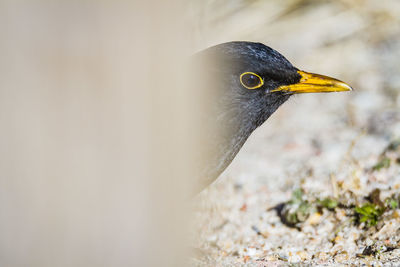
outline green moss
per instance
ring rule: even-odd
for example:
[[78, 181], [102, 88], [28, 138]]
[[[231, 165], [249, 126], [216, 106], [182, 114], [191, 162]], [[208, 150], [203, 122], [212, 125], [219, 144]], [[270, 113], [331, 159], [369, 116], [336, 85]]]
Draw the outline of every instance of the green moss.
[[398, 204], [397, 200], [393, 199], [390, 199], [389, 202], [390, 208], [393, 209], [397, 209], [398, 208]]
[[379, 161], [372, 169], [375, 170], [379, 171], [380, 170], [383, 168], [387, 168], [390, 167], [391, 160], [389, 159], [391, 158], [385, 157]]
[[388, 151], [392, 151], [397, 150], [400, 146], [400, 139], [395, 139], [397, 140], [393, 140], [388, 146], [387, 149]]
[[308, 218], [312, 211], [312, 206], [308, 201], [304, 199], [304, 192], [301, 188], [294, 190], [292, 194], [292, 198], [286, 203], [283, 214], [282, 214], [284, 218], [285, 223], [290, 226], [294, 226], [299, 223], [304, 221]]
[[320, 206], [326, 208], [330, 210], [334, 210], [338, 205], [340, 203], [336, 200], [331, 198], [326, 198], [322, 200], [318, 200], [317, 203]]
[[321, 213], [323, 208], [325, 208], [332, 212], [336, 210], [339, 206], [342, 209], [353, 211], [353, 216], [350, 215], [349, 220], [359, 224], [364, 222], [366, 227], [376, 226], [384, 212], [390, 209], [396, 209], [400, 208], [400, 196], [397, 194], [391, 196], [382, 202], [380, 199], [380, 189], [375, 189], [365, 198], [367, 202], [363, 204], [356, 204], [356, 206], [348, 204], [339, 199], [329, 197], [315, 200], [311, 197], [307, 197], [305, 193], [302, 189], [297, 189], [293, 191], [291, 199], [285, 203], [283, 203], [278, 213], [283, 223], [291, 227], [299, 228], [302, 222], [306, 221], [310, 215], [317, 211]]
[[289, 204], [297, 204], [303, 202], [303, 199], [304, 191], [300, 188], [297, 189], [292, 192], [292, 197], [290, 201], [289, 200]]
[[389, 209], [395, 209], [399, 208], [400, 197], [400, 196], [395, 194], [385, 200], [386, 206]]
[[355, 207], [354, 210], [356, 214], [358, 217], [359, 222], [361, 223], [365, 222], [368, 227], [374, 226], [377, 224], [380, 217], [383, 213], [385, 209], [381, 207], [371, 203], [367, 203], [363, 205]]

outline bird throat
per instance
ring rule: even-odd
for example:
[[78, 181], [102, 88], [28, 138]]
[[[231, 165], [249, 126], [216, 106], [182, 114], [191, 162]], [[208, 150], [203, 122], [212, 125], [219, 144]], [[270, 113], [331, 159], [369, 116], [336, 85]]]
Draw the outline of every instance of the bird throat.
[[[265, 97], [265, 101], [255, 101], [255, 107], [243, 106], [239, 109], [230, 110], [230, 113], [226, 108], [224, 113], [218, 117], [216, 122], [219, 127], [218, 136], [214, 135], [214, 139], [207, 141], [213, 143], [212, 147], [213, 149], [207, 153], [211, 157], [207, 157], [208, 164], [202, 175], [206, 179], [202, 181], [204, 187], [212, 183], [229, 165], [245, 143], [253, 131], [264, 123], [291, 95], [275, 94], [273, 96]], [[243, 102], [241, 103], [252, 103], [250, 102]]]

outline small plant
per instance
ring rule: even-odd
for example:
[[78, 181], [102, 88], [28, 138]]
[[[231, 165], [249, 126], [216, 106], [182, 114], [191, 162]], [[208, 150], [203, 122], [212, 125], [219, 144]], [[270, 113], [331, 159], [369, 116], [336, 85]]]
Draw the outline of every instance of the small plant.
[[395, 139], [397, 140], [393, 140], [388, 146], [386, 150], [389, 151], [393, 151], [397, 150], [400, 146], [400, 139]]
[[297, 228], [299, 223], [304, 222], [308, 218], [312, 211], [312, 206], [309, 201], [305, 199], [303, 190], [299, 188], [293, 191], [291, 199], [287, 202], [282, 204], [278, 209], [278, 213], [281, 218], [282, 222], [288, 226]]
[[388, 202], [389, 205], [391, 209], [397, 209], [399, 205], [398, 201], [394, 199], [390, 199]]
[[338, 206], [339, 202], [337, 200], [330, 198], [326, 198], [322, 200], [318, 200], [317, 204], [321, 207], [327, 208], [329, 210], [333, 210]]
[[374, 165], [372, 169], [376, 171], [378, 171], [382, 169], [383, 168], [389, 168], [390, 166], [391, 161], [390, 158], [386, 157], [385, 157], [379, 161], [376, 165]]
[[378, 223], [379, 217], [383, 214], [384, 210], [385, 209], [379, 206], [368, 202], [369, 203], [363, 204], [365, 205], [355, 207], [354, 210], [356, 214], [358, 217], [358, 221], [361, 223], [365, 222], [368, 227], [374, 226]]
[[391, 210], [397, 209], [399, 208], [400, 197], [400, 196], [395, 194], [389, 197], [385, 200], [386, 206], [389, 209], [393, 209]]
[[380, 198], [380, 190], [376, 188], [367, 196], [363, 198], [367, 201], [363, 204], [346, 204], [344, 200], [328, 197], [321, 199], [315, 199], [306, 196], [304, 191], [300, 188], [293, 191], [290, 200], [284, 203], [279, 204], [274, 208], [277, 212], [283, 223], [288, 226], [300, 229], [302, 223], [306, 221], [309, 217], [309, 216], [317, 211], [322, 214], [322, 209], [325, 208], [330, 211], [334, 211], [338, 208], [353, 211], [353, 217], [349, 213], [347, 216], [352, 217], [351, 220], [359, 224], [364, 222], [366, 227], [376, 226], [384, 212], [389, 210], [400, 209], [400, 194], [394, 194], [383, 201]]

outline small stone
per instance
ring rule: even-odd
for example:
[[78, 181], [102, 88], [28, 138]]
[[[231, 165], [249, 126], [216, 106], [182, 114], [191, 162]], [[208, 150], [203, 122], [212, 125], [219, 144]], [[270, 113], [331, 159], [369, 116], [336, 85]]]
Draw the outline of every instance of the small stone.
[[392, 218], [396, 219], [400, 218], [400, 215], [398, 211], [396, 209], [392, 214]]
[[272, 261], [276, 261], [278, 258], [274, 255], [267, 255], [265, 258], [265, 259], [267, 262]]
[[318, 254], [316, 255], [318, 259], [322, 260], [320, 261], [325, 261], [329, 259], [330, 258], [332, 257], [325, 252], [318, 252], [320, 253], [316, 253]]
[[346, 214], [344, 210], [342, 209], [337, 209], [336, 212], [336, 218], [341, 221], [342, 219], [346, 217]]
[[335, 243], [338, 243], [343, 240], [343, 237], [339, 235], [337, 235], [334, 240]]
[[336, 255], [335, 257], [335, 261], [340, 263], [341, 262], [345, 261], [349, 259], [348, 253], [345, 251], [344, 251], [341, 253]]
[[245, 264], [249, 259], [250, 261], [250, 256], [247, 255], [243, 257], [243, 260]]
[[307, 222], [311, 225], [316, 225], [320, 223], [321, 221], [322, 215], [318, 212], [317, 212], [313, 214], [308, 218]]
[[309, 257], [308, 253], [304, 251], [300, 251], [296, 253], [300, 258], [302, 262], [303, 261], [304, 261], [308, 259]]
[[301, 261], [301, 257], [300, 256], [296, 254], [294, 255], [290, 255], [292, 253], [289, 253], [289, 256], [290, 254], [288, 261], [292, 263], [296, 263]]

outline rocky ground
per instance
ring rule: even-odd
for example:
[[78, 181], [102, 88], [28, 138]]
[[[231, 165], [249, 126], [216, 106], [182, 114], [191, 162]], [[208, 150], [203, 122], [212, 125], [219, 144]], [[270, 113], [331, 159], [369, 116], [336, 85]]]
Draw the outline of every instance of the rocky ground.
[[296, 95], [252, 135], [235, 160], [220, 178], [193, 200], [195, 234], [193, 244], [197, 251], [190, 262], [195, 266], [233, 266], [340, 265], [400, 266], [400, 35], [400, 6], [398, 1], [342, 1], [235, 1], [236, 5], [228, 5], [228, 1], [209, 1], [208, 5], [195, 4], [193, 10], [199, 13], [199, 30], [196, 36], [205, 45], [231, 40], [256, 40], [266, 43], [281, 52], [296, 66], [302, 69], [340, 78], [354, 87], [354, 92], [317, 95]]

